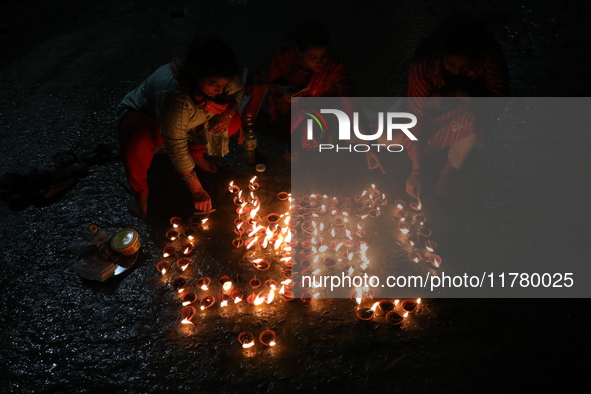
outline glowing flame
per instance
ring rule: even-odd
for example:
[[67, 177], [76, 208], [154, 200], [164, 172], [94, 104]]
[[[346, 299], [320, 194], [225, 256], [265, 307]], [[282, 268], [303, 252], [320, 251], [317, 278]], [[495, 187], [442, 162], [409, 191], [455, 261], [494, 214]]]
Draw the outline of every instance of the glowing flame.
[[163, 275], [167, 272], [165, 268], [164, 267], [161, 271], [162, 275]]
[[204, 284], [204, 285], [201, 286], [201, 289], [204, 290], [208, 290], [208, 286]]
[[282, 285], [281, 289], [279, 290], [279, 294], [283, 295], [285, 292], [285, 285]]
[[268, 303], [266, 304], [269, 304], [273, 302], [275, 295], [274, 289], [270, 291], [266, 302]]
[[351, 266], [348, 271], [348, 275], [350, 275], [354, 272], [354, 268]]
[[400, 300], [396, 299], [394, 302], [394, 306], [397, 306], [399, 304]]
[[319, 251], [320, 253], [325, 252], [328, 248], [328, 246], [326, 245], [322, 245], [319, 249]]
[[416, 302], [418, 304], [422, 303], [421, 302], [421, 298], [418, 298]]
[[220, 307], [226, 307], [228, 304], [227, 300], [223, 300], [220, 304]]
[[185, 271], [189, 264], [189, 263], [186, 264], [181, 267], [182, 272], [183, 271]]
[[312, 274], [315, 275], [319, 274], [321, 271], [320, 269], [317, 269], [313, 271]]
[[257, 176], [254, 176], [249, 182], [250, 184], [254, 183], [255, 179], [256, 181]]
[[190, 301], [184, 301], [186, 302], [182, 302], [182, 306], [186, 306], [190, 304], [192, 302]]
[[242, 298], [240, 297], [236, 297], [234, 300], [234, 302], [235, 304], [241, 302], [242, 300]]
[[190, 321], [191, 320], [186, 319], [184, 319], [180, 322], [183, 324], [190, 324], [194, 325], [195, 324]]
[[339, 243], [335, 248], [335, 250], [337, 253], [342, 246], [343, 246], [343, 242]]
[[241, 346], [244, 348], [249, 348], [253, 346], [254, 346], [255, 343], [254, 340], [253, 341], [246, 343], [245, 343]]
[[177, 290], [178, 293], [182, 293], [184, 290], [184, 288], [181, 288]]
[[403, 318], [406, 318], [408, 316], [408, 312], [406, 312], [403, 316]]
[[224, 283], [222, 287], [223, 287], [223, 290], [228, 291], [232, 288], [233, 283], [230, 281], [228, 281]]
[[276, 344], [276, 342], [275, 341], [271, 341], [269, 344], [269, 346], [275, 346]]
[[247, 245], [246, 248], [247, 250], [258, 241], [258, 236], [257, 236], [251, 240]]
[[253, 302], [254, 305], [260, 305], [265, 301], [264, 297], [260, 297], [257, 293], [257, 295], [254, 301]]
[[163, 257], [166, 258], [170, 256], [170, 254], [165, 252], [164, 254], [163, 252]]
[[362, 300], [362, 289], [357, 287], [355, 291], [357, 296], [356, 299], [357, 304], [360, 305]]

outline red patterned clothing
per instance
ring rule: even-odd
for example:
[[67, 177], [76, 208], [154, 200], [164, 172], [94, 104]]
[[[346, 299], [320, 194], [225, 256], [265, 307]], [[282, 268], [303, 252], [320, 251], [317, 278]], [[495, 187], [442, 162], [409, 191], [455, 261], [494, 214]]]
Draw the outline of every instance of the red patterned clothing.
[[[472, 133], [482, 134], [483, 130], [479, 130], [475, 124], [475, 115], [468, 105], [461, 106], [429, 119], [426, 115], [429, 111], [428, 105], [432, 99], [427, 99], [446, 86], [443, 74], [443, 66], [439, 57], [413, 62], [410, 69], [408, 84], [408, 92], [410, 110], [420, 120], [417, 126], [413, 128], [413, 134], [425, 141], [423, 153], [425, 155], [448, 146], [467, 137]], [[467, 74], [467, 79], [474, 91], [470, 96], [479, 97], [501, 97], [509, 95], [509, 82], [507, 68], [502, 56], [486, 56], [484, 62], [477, 67], [473, 67]], [[412, 159], [411, 141], [405, 137], [403, 143]]]

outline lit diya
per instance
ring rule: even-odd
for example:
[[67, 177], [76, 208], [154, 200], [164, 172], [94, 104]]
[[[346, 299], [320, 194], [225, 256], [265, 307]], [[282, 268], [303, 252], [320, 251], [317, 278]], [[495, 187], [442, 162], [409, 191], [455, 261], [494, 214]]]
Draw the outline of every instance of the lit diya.
[[184, 233], [185, 237], [190, 240], [194, 239], [196, 232], [196, 231], [195, 227], [190, 227], [192, 226], [185, 228]]
[[270, 330], [264, 330], [259, 336], [259, 340], [263, 345], [271, 347], [276, 345], [276, 335], [274, 331]]
[[228, 190], [230, 193], [235, 194], [239, 193], [242, 190], [237, 185], [236, 186], [232, 180], [229, 185]]
[[182, 218], [178, 217], [172, 217], [170, 220], [170, 224], [171, 224], [173, 228], [178, 228], [182, 223]]
[[187, 283], [187, 282], [186, 278], [182, 277], [178, 277], [174, 279], [172, 283], [173, 287], [180, 293], [183, 292]]
[[441, 266], [442, 260], [442, 259], [439, 255], [435, 254], [431, 254], [429, 257], [429, 260], [432, 265], [436, 268], [438, 268]]
[[418, 235], [414, 234], [410, 234], [408, 238], [408, 243], [409, 241], [410, 246], [414, 246], [418, 245], [419, 241], [419, 239]]
[[414, 220], [422, 226], [427, 220], [427, 219], [424, 215], [420, 214], [417, 214], [414, 218]]
[[398, 313], [394, 311], [391, 311], [387, 313], [385, 317], [387, 322], [393, 325], [400, 325], [406, 315], [406, 314], [403, 316]]
[[243, 297], [243, 293], [242, 292], [238, 290], [233, 290], [230, 296], [234, 303], [238, 303], [242, 301]]
[[182, 305], [185, 306], [189, 305], [197, 301], [198, 297], [194, 292], [192, 292], [184, 294], [181, 300], [182, 301]]
[[375, 302], [371, 308], [357, 308], [357, 309], [356, 313], [358, 318], [362, 320], [372, 320], [375, 312], [379, 304], [379, 302]]
[[232, 289], [233, 283], [230, 277], [228, 276], [223, 276], [219, 278], [218, 282], [222, 287], [224, 291], [229, 291]]
[[166, 261], [160, 261], [156, 266], [156, 270], [160, 272], [163, 275], [168, 271], [170, 270], [170, 262]]
[[396, 200], [394, 203], [395, 207], [399, 209], [404, 209], [406, 205], [406, 202], [403, 200]]
[[259, 185], [255, 180], [256, 180], [257, 176], [255, 176], [249, 181], [249, 185], [248, 186], [249, 190], [254, 191], [258, 190], [260, 186]]
[[408, 213], [407, 212], [403, 210], [398, 210], [400, 211], [396, 211], [395, 216], [399, 218], [401, 222], [405, 221], [408, 215]]
[[244, 240], [240, 238], [235, 238], [237, 239], [232, 240], [232, 244], [235, 248], [239, 248], [244, 245]]
[[420, 298], [416, 300], [418, 301], [408, 300], [403, 300], [401, 304], [402, 307], [405, 311], [409, 313], [413, 313], [416, 309], [419, 304], [421, 299]]
[[384, 299], [379, 301], [378, 305], [380, 309], [381, 310], [385, 313], [387, 313], [393, 310], [395, 306], [395, 304], [391, 301], [387, 299]]
[[179, 235], [179, 233], [175, 230], [170, 230], [166, 233], [166, 237], [171, 241], [173, 241], [177, 239]]
[[180, 247], [181, 252], [185, 255], [187, 256], [191, 254], [192, 253], [194, 249], [194, 245], [190, 243], [186, 243]]
[[191, 259], [184, 257], [186, 258], [181, 258], [177, 260], [176, 264], [179, 269], [181, 269], [181, 271], [185, 271], [191, 262]]
[[261, 258], [260, 258], [252, 261], [253, 265], [257, 270], [261, 271], [265, 271], [269, 269], [271, 265], [269, 261], [265, 259]]
[[434, 251], [438, 246], [439, 245], [435, 242], [431, 240], [427, 240], [425, 243], [425, 249], [430, 252], [433, 253]]
[[422, 260], [422, 256], [420, 253], [416, 252], [410, 252], [408, 256], [410, 260], [416, 263], [420, 262]]
[[402, 222], [400, 223], [399, 223], [398, 227], [401, 233], [405, 234], [405, 235], [409, 233], [410, 229], [410, 227], [407, 223], [403, 222]]
[[272, 290], [276, 290], [277, 286], [277, 282], [276, 281], [272, 279], [269, 279], [265, 281], [265, 286], [270, 289]]
[[197, 287], [203, 290], [208, 290], [211, 283], [211, 279], [208, 277], [200, 277], [195, 283]]
[[176, 248], [170, 245], [163, 248], [162, 255], [165, 259], [166, 258], [173, 256], [176, 252]]
[[220, 307], [223, 307], [221, 308], [228, 306], [229, 302], [232, 300], [229, 294], [222, 294], [218, 297], [218, 301], [220, 302]]
[[255, 338], [253, 334], [249, 332], [241, 332], [238, 336], [238, 340], [240, 344], [241, 344], [243, 348], [249, 348], [255, 345]]
[[206, 295], [208, 296], [203, 297], [200, 302], [200, 309], [203, 310], [207, 309], [214, 305], [216, 303], [216, 299], [215, 297], [211, 295]]
[[196, 313], [196, 309], [194, 307], [190, 306], [185, 306], [181, 311], [182, 324], [193, 324], [192, 320]]

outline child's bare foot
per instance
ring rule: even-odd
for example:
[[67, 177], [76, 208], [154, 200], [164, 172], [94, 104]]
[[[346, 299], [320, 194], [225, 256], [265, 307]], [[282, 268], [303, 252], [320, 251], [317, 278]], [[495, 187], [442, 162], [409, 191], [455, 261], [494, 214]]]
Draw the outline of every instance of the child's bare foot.
[[199, 158], [194, 158], [194, 161], [197, 166], [201, 169], [207, 172], [214, 173], [218, 172], [217, 171], [217, 166], [212, 162], [203, 157]]
[[147, 218], [148, 198], [148, 194], [140, 196], [135, 196], [130, 203], [128, 208], [129, 212], [132, 216], [144, 219]]

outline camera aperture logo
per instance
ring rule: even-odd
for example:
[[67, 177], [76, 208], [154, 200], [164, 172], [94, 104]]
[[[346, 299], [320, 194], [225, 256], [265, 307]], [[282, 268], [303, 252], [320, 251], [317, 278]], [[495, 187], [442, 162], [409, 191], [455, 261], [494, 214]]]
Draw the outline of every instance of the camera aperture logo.
[[[350, 144], [330, 144], [322, 143], [318, 145], [319, 152], [332, 150], [338, 152], [342, 151], [363, 153], [373, 150], [377, 151], [386, 150], [389, 152], [401, 152], [405, 148], [399, 143], [391, 143], [394, 139], [399, 140], [399, 138], [394, 138], [394, 132], [405, 135], [412, 141], [418, 140], [409, 129], [417, 125], [417, 117], [411, 113], [403, 112], [378, 112], [378, 128], [374, 134], [364, 134], [360, 131], [359, 124], [359, 112], [353, 112], [353, 120], [352, 125], [348, 114], [343, 111], [336, 109], [320, 109], [320, 112], [308, 108], [304, 108], [310, 112], [303, 112], [310, 117], [307, 121], [306, 130], [306, 137], [309, 141], [314, 140], [314, 125], [316, 124], [322, 135], [328, 130], [328, 124], [322, 114], [332, 114], [336, 116], [338, 121], [338, 141], [343, 142], [347, 141]], [[354, 135], [357, 140], [366, 141], [374, 141], [377, 143], [369, 143], [351, 144], [352, 139], [351, 130], [353, 130]], [[406, 119], [411, 121], [406, 123], [397, 123], [397, 119]], [[382, 137], [384, 130], [387, 143], [381, 143], [378, 141], [385, 141]]]

